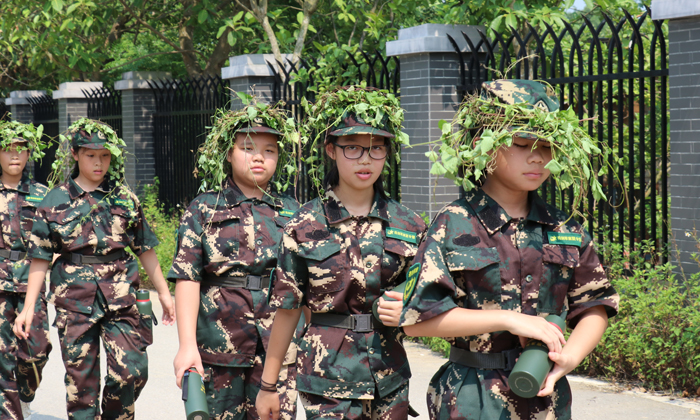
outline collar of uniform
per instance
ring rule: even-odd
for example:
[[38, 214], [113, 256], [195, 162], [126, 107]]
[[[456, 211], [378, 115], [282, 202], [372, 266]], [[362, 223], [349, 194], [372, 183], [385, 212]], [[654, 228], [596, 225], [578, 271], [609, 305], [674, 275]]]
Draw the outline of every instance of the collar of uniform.
[[542, 224], [551, 225], [555, 226], [559, 224], [558, 220], [550, 213], [544, 200], [534, 191], [529, 193], [529, 198], [530, 211], [527, 217], [527, 220], [536, 222]]
[[[224, 182], [223, 189], [227, 207], [232, 207], [238, 205], [242, 202], [252, 199], [245, 196], [235, 182], [229, 177]], [[274, 207], [282, 207], [282, 202], [275, 197], [272, 188], [272, 183], [269, 181], [267, 191], [260, 200]]]
[[23, 173], [22, 177], [19, 183], [16, 188], [7, 188], [4, 183], [0, 181], [0, 190], [15, 190], [22, 193], [29, 194], [30, 190], [31, 179], [27, 173]]
[[[481, 188], [467, 193], [465, 199], [474, 210], [477, 216], [482, 224], [491, 235], [499, 230], [512, 219], [498, 203], [485, 193]], [[542, 224], [556, 225], [557, 223], [548, 210], [544, 202], [535, 191], [528, 193], [528, 198], [530, 210], [526, 220]]]
[[[347, 210], [337, 197], [333, 191], [329, 189], [326, 192], [326, 199], [323, 204], [326, 215], [330, 224], [342, 222], [352, 217], [352, 216]], [[388, 208], [387, 201], [377, 193], [375, 191], [374, 201], [368, 216], [376, 218], [389, 222]]]
[[465, 199], [472, 208], [480, 221], [491, 236], [503, 226], [510, 221], [511, 217], [503, 210], [501, 206], [481, 189], [476, 190], [465, 193]]
[[[71, 199], [74, 200], [86, 192], [78, 185], [74, 178], [69, 177], [68, 184], [68, 188], [69, 194]], [[95, 187], [95, 191], [99, 191], [107, 194], [111, 189], [108, 181], [106, 180], [96, 188]]]

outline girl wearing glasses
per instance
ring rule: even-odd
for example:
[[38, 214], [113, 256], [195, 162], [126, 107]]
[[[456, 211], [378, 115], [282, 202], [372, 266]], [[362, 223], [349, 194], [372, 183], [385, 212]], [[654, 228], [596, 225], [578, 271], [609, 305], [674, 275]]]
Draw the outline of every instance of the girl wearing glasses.
[[[278, 418], [279, 406], [276, 379], [303, 306], [308, 306], [312, 313], [311, 322], [301, 340], [298, 356], [297, 386], [308, 418], [367, 419], [406, 419], [409, 411], [408, 394], [409, 365], [402, 343], [404, 335], [397, 325], [402, 305], [402, 294], [390, 290], [403, 282], [426, 226], [417, 214], [387, 196], [384, 191], [382, 173], [389, 154], [397, 151], [399, 143], [407, 144], [408, 136], [400, 131], [403, 114], [394, 96], [372, 89], [352, 87], [325, 94], [309, 110], [309, 127], [320, 134], [315, 139], [324, 138], [323, 146], [311, 149], [325, 152], [328, 168], [319, 197], [306, 204], [290, 219], [285, 228], [269, 298], [271, 306], [277, 309], [256, 406], [261, 419]], [[312, 163], [311, 174], [320, 173], [312, 164], [321, 159], [313, 155], [306, 161]], [[377, 299], [379, 320], [372, 315], [372, 306]], [[384, 292], [393, 301], [381, 298]]]

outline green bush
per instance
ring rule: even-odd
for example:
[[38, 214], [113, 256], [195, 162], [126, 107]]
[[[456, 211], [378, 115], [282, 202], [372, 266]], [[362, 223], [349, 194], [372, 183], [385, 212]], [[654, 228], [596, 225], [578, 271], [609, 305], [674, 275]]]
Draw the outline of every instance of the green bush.
[[599, 345], [575, 372], [619, 380], [640, 381], [646, 388], [689, 392], [693, 396], [700, 383], [700, 275], [694, 275], [682, 281], [674, 275], [672, 263], [658, 264], [660, 253], [655, 253], [651, 244], [644, 244], [641, 248], [626, 255], [617, 244], [601, 247], [603, 260], [609, 262], [608, 277], [621, 297], [619, 314], [610, 320], [608, 328]]
[[[163, 274], [166, 275], [171, 266], [177, 244], [176, 233], [179, 226], [179, 219], [182, 211], [177, 211], [167, 212], [158, 197], [159, 180], [156, 177], [153, 184], [145, 186], [142, 196], [140, 200], [146, 219], [149, 225], [154, 232], [160, 243], [155, 249]], [[139, 271], [142, 282], [142, 287], [146, 288], [155, 289], [148, 278], [143, 268], [139, 263]], [[170, 291], [174, 291], [174, 284], [169, 282]]]

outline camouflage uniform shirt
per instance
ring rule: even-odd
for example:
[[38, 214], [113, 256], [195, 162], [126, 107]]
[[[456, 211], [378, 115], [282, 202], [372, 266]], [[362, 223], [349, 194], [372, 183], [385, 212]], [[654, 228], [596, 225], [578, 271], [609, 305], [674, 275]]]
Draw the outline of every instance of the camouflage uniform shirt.
[[[376, 195], [368, 217], [352, 217], [332, 191], [328, 191], [326, 203], [317, 198], [303, 206], [286, 226], [280, 249], [271, 300], [272, 307], [292, 309], [307, 305], [313, 313], [354, 314], [371, 314], [373, 302], [387, 289], [391, 289], [403, 282], [426, 226], [420, 217], [396, 201]], [[375, 329], [367, 334], [339, 328], [310, 324], [301, 340], [298, 361], [298, 373], [297, 384], [299, 391], [336, 398], [355, 399], [374, 399], [375, 387], [382, 398], [397, 389], [411, 377], [406, 353], [402, 345], [403, 333], [399, 328], [385, 327], [374, 320]]]
[[[90, 256], [106, 255], [129, 247], [137, 256], [157, 246], [158, 240], [148, 225], [137, 197], [124, 186], [107, 198], [110, 187], [105, 183], [92, 192], [85, 191], [71, 179], [64, 183], [49, 191], [37, 210], [30, 241], [28, 257], [51, 260], [54, 253], [74, 253]], [[51, 274], [49, 301], [59, 308], [90, 315], [98, 287], [104, 295], [111, 311], [136, 304], [135, 290], [140, 286], [137, 262], [133, 255], [127, 253], [126, 257], [107, 263], [77, 265], [65, 258], [60, 258], [55, 262]]]
[[277, 262], [277, 250], [282, 234], [282, 229], [299, 205], [292, 198], [270, 191], [260, 199], [246, 197], [229, 177], [225, 182], [221, 192], [206, 192], [193, 200], [182, 217], [178, 234], [178, 249], [167, 277], [171, 281], [182, 279], [202, 282], [200, 290], [200, 306], [197, 325], [197, 341], [202, 362], [213, 365], [237, 367], [253, 367], [257, 346], [260, 339], [266, 351], [275, 311], [267, 305], [267, 287], [259, 291], [206, 284], [206, 278], [250, 275], [268, 277]]
[[[560, 314], [568, 310], [567, 322], [569, 327], [574, 328], [582, 312], [594, 306], [603, 306], [609, 316], [614, 316], [618, 309], [619, 297], [607, 279], [589, 235], [581, 225], [556, 208], [548, 205], [534, 193], [530, 193], [530, 213], [525, 219], [513, 219], [493, 200], [481, 190], [468, 192], [466, 197], [448, 205], [437, 215], [417, 253], [416, 261], [421, 267], [414, 293], [404, 307], [400, 325], [406, 326], [430, 319], [454, 308], [510, 310], [530, 315]], [[495, 353], [519, 347], [518, 337], [505, 330], [476, 336], [447, 338], [452, 345], [472, 352]], [[485, 388], [505, 393], [496, 398], [506, 401], [504, 411], [513, 413], [530, 413], [536, 409], [517, 406], [522, 400], [513, 399], [502, 374], [495, 374], [497, 384], [486, 384]], [[558, 396], [554, 393], [545, 405], [567, 400], [567, 396]], [[478, 369], [481, 384], [489, 381], [487, 371]], [[529, 414], [523, 414], [521, 418], [529, 418]]]
[[[25, 174], [16, 188], [8, 188], [0, 181], [0, 227], [2, 231], [2, 237], [0, 241], [0, 249], [11, 251], [26, 252], [37, 207], [46, 194], [47, 188], [43, 185], [31, 179]], [[30, 259], [26, 258], [14, 262], [4, 258], [0, 257], [0, 291], [20, 293], [26, 293], [28, 273]]]

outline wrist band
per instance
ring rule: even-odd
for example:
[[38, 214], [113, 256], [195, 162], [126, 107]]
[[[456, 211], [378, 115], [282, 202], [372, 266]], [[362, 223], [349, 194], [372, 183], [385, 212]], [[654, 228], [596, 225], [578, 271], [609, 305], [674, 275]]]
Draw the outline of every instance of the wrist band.
[[259, 385], [261, 391], [272, 392], [277, 392], [277, 388], [276, 384], [269, 383], [261, 379], [260, 383], [260, 387]]

